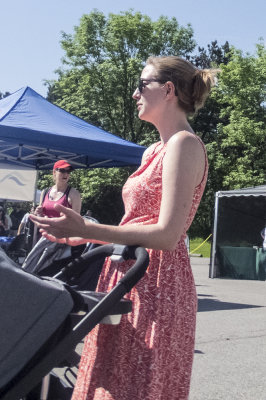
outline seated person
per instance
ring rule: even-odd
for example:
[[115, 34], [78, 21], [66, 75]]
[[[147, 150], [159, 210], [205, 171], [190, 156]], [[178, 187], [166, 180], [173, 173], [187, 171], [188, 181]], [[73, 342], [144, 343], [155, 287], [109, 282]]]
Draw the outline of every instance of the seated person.
[[16, 204], [13, 206], [13, 210], [10, 215], [10, 216], [12, 223], [11, 227], [10, 228], [10, 232], [12, 236], [16, 236], [17, 235], [17, 231], [21, 220], [22, 219], [25, 212], [21, 207], [20, 204]]

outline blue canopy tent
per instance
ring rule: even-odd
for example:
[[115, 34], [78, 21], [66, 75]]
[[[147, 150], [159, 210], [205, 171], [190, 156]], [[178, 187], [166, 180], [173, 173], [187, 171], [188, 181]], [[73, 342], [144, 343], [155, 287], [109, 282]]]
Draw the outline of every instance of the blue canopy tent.
[[67, 159], [76, 168], [115, 167], [134, 165], [139, 165], [145, 148], [122, 139], [84, 121], [48, 101], [29, 87], [24, 87], [0, 101], [0, 162], [13, 165], [32, 168], [39, 170], [51, 169], [55, 161], [59, 159]]

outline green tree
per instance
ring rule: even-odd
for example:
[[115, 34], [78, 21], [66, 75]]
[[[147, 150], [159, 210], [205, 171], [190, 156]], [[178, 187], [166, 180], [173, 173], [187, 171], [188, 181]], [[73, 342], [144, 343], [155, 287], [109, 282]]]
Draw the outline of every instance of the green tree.
[[[220, 111], [221, 107], [215, 96], [210, 96], [207, 100], [204, 107], [198, 111], [191, 121], [193, 128], [201, 138], [205, 144], [212, 142], [217, 137], [217, 124], [221, 122], [221, 115]], [[227, 65], [230, 60], [230, 47], [228, 42], [221, 46], [218, 46], [218, 42], [216, 40], [207, 45], [207, 50], [202, 47], [198, 47], [198, 53], [188, 59], [197, 67], [202, 69], [209, 68], [219, 68], [220, 64]]]
[[[84, 119], [124, 138], [140, 144], [148, 145], [158, 139], [157, 133], [152, 125], [138, 119], [135, 103], [131, 97], [144, 62], [149, 55], [159, 55], [176, 54], [188, 59], [198, 67], [222, 66], [218, 85], [207, 101], [205, 106], [190, 122], [207, 146], [209, 162], [209, 177], [206, 190], [198, 212], [190, 230], [191, 236], [207, 236], [210, 232], [211, 228], [215, 191], [224, 189], [259, 184], [265, 179], [265, 149], [260, 148], [265, 144], [263, 127], [265, 112], [265, 100], [263, 96], [265, 67], [265, 51], [263, 46], [259, 44], [256, 56], [244, 55], [236, 50], [231, 50], [228, 42], [221, 46], [214, 40], [206, 49], [199, 47], [196, 54], [192, 26], [181, 27], [175, 18], [160, 17], [157, 21], [153, 21], [147, 16], [131, 10], [117, 15], [112, 13], [107, 17], [96, 10], [82, 17], [73, 35], [63, 34], [62, 44], [65, 54], [62, 67], [58, 71], [58, 80], [47, 82], [49, 100]], [[121, 187], [128, 175], [130, 169], [101, 169], [86, 171], [76, 171], [73, 175], [74, 185], [82, 192], [84, 210], [89, 208], [96, 212], [100, 222], [118, 223], [122, 210], [121, 204], [117, 206], [121, 198]], [[104, 211], [108, 203], [118, 213], [111, 215]]]
[[132, 172], [132, 168], [111, 168], [107, 169], [103, 168], [97, 168], [99, 169], [79, 170], [75, 171], [71, 176], [70, 184], [79, 190], [82, 196], [82, 214], [85, 214], [87, 210], [91, 210], [94, 217], [101, 222], [112, 224], [117, 224], [121, 219], [124, 213], [124, 207], [121, 194], [121, 186]]
[[201, 115], [196, 116], [196, 130], [199, 134], [207, 132], [209, 126], [211, 131], [203, 136], [208, 151], [209, 169], [209, 176], [205, 192], [197, 214], [190, 230], [191, 236], [208, 236], [211, 231], [215, 196], [215, 191], [233, 189], [264, 184], [266, 175], [265, 170], [266, 161], [265, 134], [265, 104], [266, 68], [265, 49], [262, 44], [258, 44], [256, 55], [243, 54], [240, 50], [232, 49], [227, 53], [224, 62], [220, 63], [221, 72], [218, 79], [218, 86], [211, 94]]
[[266, 99], [265, 95], [266, 81], [266, 52], [263, 44], [258, 44], [256, 55], [243, 55], [241, 51], [235, 50], [232, 55], [231, 61], [226, 65], [221, 65], [222, 70], [219, 81], [218, 89], [216, 93], [217, 99], [221, 107], [221, 111], [220, 115], [225, 122], [218, 123], [217, 128], [217, 139], [212, 145], [214, 171], [222, 177], [221, 189], [225, 190], [258, 185], [265, 184], [266, 172], [266, 143], [265, 136], [266, 132], [265, 127], [266, 118], [265, 109]]
[[195, 47], [195, 43], [193, 39], [193, 31], [190, 25], [186, 27], [180, 26], [175, 18], [160, 17], [157, 21], [152, 21], [149, 17], [138, 12], [134, 13], [132, 10], [118, 14], [110, 14], [107, 19], [103, 13], [96, 10], [89, 14], [82, 16], [79, 27], [75, 27], [74, 35], [63, 34], [62, 46], [65, 51], [64, 68], [58, 69], [59, 81], [49, 82], [48, 99], [58, 105], [91, 123], [95, 124], [112, 133], [136, 143], [148, 144], [155, 139], [154, 127], [138, 119], [135, 102], [132, 98], [144, 62], [150, 54], [159, 55], [175, 54], [185, 57], [192, 52]]
[[[137, 116], [136, 104], [132, 97], [137, 84], [140, 72], [147, 57], [152, 54], [159, 55], [176, 54], [187, 58], [195, 47], [195, 43], [191, 26], [184, 27], [180, 26], [175, 18], [160, 17], [157, 21], [152, 21], [149, 17], [138, 12], [129, 11], [118, 14], [109, 14], [108, 18], [102, 13], [96, 10], [87, 15], [83, 15], [80, 21], [80, 25], [76, 27], [73, 36], [63, 33], [62, 46], [65, 52], [62, 66], [58, 71], [58, 81], [47, 81], [48, 89], [48, 100], [91, 123], [133, 142], [147, 145], [159, 139], [156, 131], [152, 125], [140, 120]], [[73, 185], [82, 192], [83, 210], [91, 209], [93, 213], [101, 222], [118, 223], [124, 210], [121, 200], [121, 188], [129, 173], [130, 169], [98, 169], [83, 172], [77, 171], [73, 174]]]
[[[210, 233], [212, 225], [214, 200], [216, 191], [220, 189], [222, 181], [222, 177], [215, 172], [213, 161], [212, 143], [216, 142], [218, 133], [217, 128], [218, 123], [227, 123], [227, 118], [221, 115], [221, 111], [222, 105], [219, 103], [217, 94], [215, 88], [208, 97], [204, 107], [197, 112], [190, 121], [193, 128], [207, 146], [208, 150], [209, 170], [208, 179], [204, 194], [197, 213], [189, 230], [190, 237], [207, 237]], [[188, 59], [198, 68], [210, 68], [212, 67], [219, 68], [220, 64], [227, 65], [231, 58], [230, 47], [228, 42], [221, 46], [219, 46], [216, 40], [211, 42], [207, 47], [207, 51], [204, 47], [198, 47], [198, 52]]]

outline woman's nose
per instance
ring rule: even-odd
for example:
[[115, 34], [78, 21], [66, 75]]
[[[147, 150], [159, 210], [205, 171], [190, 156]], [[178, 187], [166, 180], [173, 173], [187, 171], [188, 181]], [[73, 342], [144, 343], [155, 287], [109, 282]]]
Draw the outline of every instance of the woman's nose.
[[139, 97], [140, 97], [140, 93], [138, 88], [136, 88], [132, 96], [133, 99], [135, 99]]

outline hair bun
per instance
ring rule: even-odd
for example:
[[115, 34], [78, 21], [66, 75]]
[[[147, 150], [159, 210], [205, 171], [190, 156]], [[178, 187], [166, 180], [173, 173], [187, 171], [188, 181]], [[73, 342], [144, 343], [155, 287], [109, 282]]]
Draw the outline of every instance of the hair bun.
[[210, 92], [212, 87], [216, 85], [217, 81], [217, 73], [220, 71], [217, 69], [196, 69], [194, 77], [193, 94], [194, 105], [195, 111], [196, 111], [202, 107], [203, 107], [204, 103]]

